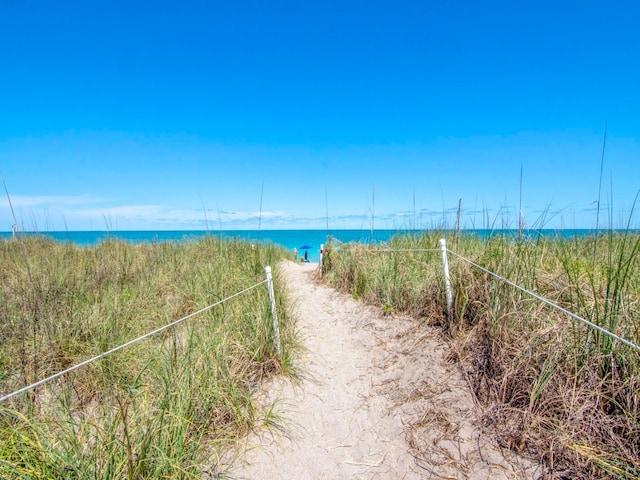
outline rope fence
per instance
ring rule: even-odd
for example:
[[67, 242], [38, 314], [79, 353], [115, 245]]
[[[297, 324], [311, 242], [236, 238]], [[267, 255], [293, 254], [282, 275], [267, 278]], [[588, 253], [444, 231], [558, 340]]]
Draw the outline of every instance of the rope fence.
[[564, 308], [550, 300], [543, 297], [509, 280], [505, 277], [493, 272], [448, 248], [445, 239], [439, 240], [439, 248], [425, 249], [394, 249], [384, 248], [372, 250], [365, 250], [365, 252], [372, 253], [386, 253], [401, 252], [405, 253], [422, 252], [440, 252], [442, 256], [442, 260], [447, 301], [447, 314], [451, 317], [453, 314], [453, 290], [451, 284], [447, 253], [451, 254], [457, 258], [509, 285], [561, 312], [592, 329], [597, 331], [621, 343], [630, 348], [640, 352], [640, 346]]
[[280, 337], [278, 328], [273, 289], [273, 284], [270, 267], [265, 267], [266, 279], [258, 283], [225, 298], [219, 301], [154, 330], [86, 360], [66, 369], [31, 384], [4, 396], [0, 397], [0, 403], [61, 377], [81, 368], [104, 358], [132, 345], [178, 325], [179, 324], [189, 319], [212, 309], [215, 307], [251, 291], [263, 285], [267, 284], [271, 302], [272, 312], [274, 319], [274, 335], [276, 343], [276, 348], [279, 355], [281, 354]]
[[447, 248], [447, 251], [459, 259], [505, 283], [540, 301], [557, 310], [586, 325], [590, 328], [596, 330], [605, 335], [624, 344], [625, 345], [637, 351], [640, 351], [640, 347], [626, 339], [584, 318], [579, 316], [555, 303], [525, 288], [520, 286], [504, 277], [487, 269], [467, 258]]
[[394, 253], [423, 252], [439, 252], [440, 250], [439, 248], [421, 249], [395, 249], [383, 248], [385, 249], [370, 250], [366, 250], [366, 252], [371, 253]]

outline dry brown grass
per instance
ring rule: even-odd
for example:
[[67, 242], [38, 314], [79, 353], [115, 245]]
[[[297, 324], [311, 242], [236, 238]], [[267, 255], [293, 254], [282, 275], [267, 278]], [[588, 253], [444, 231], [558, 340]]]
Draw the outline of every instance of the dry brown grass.
[[[640, 474], [640, 359], [638, 352], [610, 339], [464, 262], [450, 258], [455, 295], [455, 313], [451, 319], [445, 313], [440, 257], [437, 253], [400, 254], [389, 252], [387, 248], [434, 248], [441, 234], [433, 233], [420, 237], [399, 237], [383, 248], [349, 246], [330, 252], [324, 275], [330, 283], [365, 301], [421, 318], [440, 327], [452, 344], [447, 358], [460, 363], [475, 397], [485, 406], [484, 426], [494, 429], [498, 443], [503, 447], [539, 458], [546, 466], [544, 478], [639, 478]], [[638, 343], [640, 320], [640, 235], [629, 233], [621, 235], [610, 233], [601, 237], [566, 240], [543, 238], [521, 242], [501, 235], [489, 240], [463, 237], [458, 240], [457, 252], [481, 265], [599, 325]]]

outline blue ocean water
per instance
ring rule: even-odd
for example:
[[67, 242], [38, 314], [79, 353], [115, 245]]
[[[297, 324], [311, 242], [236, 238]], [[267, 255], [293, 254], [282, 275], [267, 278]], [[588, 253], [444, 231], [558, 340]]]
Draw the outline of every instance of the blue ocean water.
[[[242, 230], [207, 231], [195, 231], [185, 230], [183, 231], [66, 231], [38, 232], [39, 235], [50, 237], [57, 241], [70, 242], [82, 246], [89, 246], [94, 245], [109, 238], [115, 238], [134, 243], [171, 241], [185, 241], [199, 238], [208, 235], [220, 235], [224, 238], [231, 239], [240, 239], [244, 241], [255, 243], [259, 242], [277, 244], [292, 252], [296, 247], [299, 256], [304, 256], [306, 250], [310, 263], [319, 261], [320, 246], [326, 242], [329, 233], [343, 242], [377, 243], [386, 241], [392, 236], [400, 232], [396, 230], [380, 230], [372, 232], [368, 230], [341, 230], [334, 232], [323, 230]], [[8, 238], [12, 237], [12, 232], [0, 232], [0, 238]], [[300, 249], [304, 246], [312, 247], [307, 249]], [[24, 232], [28, 235], [33, 233]]]
[[[326, 243], [328, 234], [343, 242], [379, 243], [388, 241], [391, 237], [398, 234], [417, 233], [423, 232], [416, 230], [403, 231], [395, 230], [338, 230], [332, 231], [320, 230], [247, 230], [199, 231], [185, 230], [183, 231], [66, 231], [38, 232], [38, 234], [50, 237], [57, 241], [71, 242], [80, 246], [89, 246], [94, 245], [108, 238], [117, 238], [133, 243], [175, 241], [186, 241], [209, 235], [222, 235], [223, 238], [238, 239], [254, 243], [260, 242], [277, 244], [292, 252], [295, 247], [300, 255], [304, 255], [306, 250], [310, 262], [317, 262], [319, 258], [319, 251], [322, 244]], [[594, 234], [596, 230], [580, 229], [569, 229], [561, 230], [550, 229], [546, 230], [525, 231], [525, 235], [529, 237], [546, 236], [560, 236], [566, 238]], [[472, 234], [482, 237], [486, 237], [497, 234], [517, 235], [517, 230], [465, 230], [462, 234]], [[11, 238], [12, 232], [0, 232], [0, 238]], [[306, 249], [300, 249], [306, 245], [312, 248]]]

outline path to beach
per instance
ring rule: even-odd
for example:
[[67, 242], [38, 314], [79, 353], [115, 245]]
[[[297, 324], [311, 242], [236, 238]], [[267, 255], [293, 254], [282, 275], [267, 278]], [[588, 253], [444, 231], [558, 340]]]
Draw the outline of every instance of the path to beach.
[[476, 479], [499, 478], [517, 479], [538, 477], [541, 471], [535, 464], [498, 447], [492, 442], [490, 433], [482, 433], [476, 421], [479, 412], [457, 367], [444, 361], [446, 346], [424, 322], [387, 316], [317, 282], [317, 264], [298, 264], [288, 261], [279, 268], [287, 285], [298, 327], [302, 334], [304, 350], [295, 361], [301, 376], [299, 383], [278, 377], [266, 385], [261, 401], [266, 407], [276, 400], [275, 411], [281, 418], [283, 430], [259, 428], [225, 459], [225, 479], [407, 479], [430, 478]]

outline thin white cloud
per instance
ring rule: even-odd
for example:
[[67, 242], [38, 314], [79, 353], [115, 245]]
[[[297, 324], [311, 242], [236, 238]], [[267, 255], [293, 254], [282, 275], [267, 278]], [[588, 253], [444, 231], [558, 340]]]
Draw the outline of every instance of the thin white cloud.
[[220, 226], [224, 228], [257, 228], [260, 223], [266, 227], [270, 224], [277, 224], [289, 221], [294, 217], [281, 211], [217, 211], [198, 209], [179, 209], [167, 207], [160, 205], [128, 205], [97, 207], [67, 210], [64, 214], [67, 221], [74, 224], [79, 223], [98, 222], [107, 221], [111, 228], [136, 229], [150, 228], [155, 229], [190, 229], [214, 228]]
[[[14, 208], [26, 208], [45, 207], [50, 208], [58, 206], [71, 206], [92, 204], [104, 201], [104, 199], [95, 198], [87, 195], [75, 196], [37, 196], [15, 195], [10, 195], [11, 203]], [[0, 208], [9, 208], [9, 200], [4, 196], [0, 198]]]
[[[436, 210], [421, 208], [414, 211], [404, 209], [392, 212], [381, 212], [374, 215], [370, 213], [321, 216], [298, 216], [282, 210], [215, 210], [207, 208], [175, 208], [154, 204], [110, 205], [106, 200], [84, 195], [76, 196], [31, 196], [17, 195], [11, 197], [18, 219], [18, 223], [24, 230], [90, 230], [106, 228], [116, 230], [159, 230], [250, 229], [331, 228], [335, 229], [402, 228], [427, 228], [434, 223], [441, 226], [454, 225], [457, 206]], [[462, 209], [461, 225], [474, 226], [478, 214], [482, 223], [493, 224], [497, 222], [502, 225], [514, 222], [518, 218], [512, 207], [504, 206], [497, 209]], [[0, 201], [0, 230], [8, 231], [13, 223], [6, 198]], [[546, 211], [544, 221], [536, 220], [541, 214], [535, 210], [530, 209], [525, 212], [525, 217], [536, 224], [550, 225], [550, 218], [556, 219], [558, 212]], [[595, 208], [591, 206], [585, 209], [590, 212]]]
[[[275, 211], [273, 212], [269, 211], [255, 212], [257, 211], [241, 212], [230, 212], [226, 211], [224, 212], [220, 212], [220, 216], [223, 220], [232, 221], [244, 220], [267, 219], [286, 219], [291, 218], [291, 216], [281, 211]], [[217, 212], [209, 212], [212, 214], [217, 214]]]
[[150, 219], [165, 212], [161, 206], [153, 205], [125, 205], [123, 206], [98, 207], [76, 210], [72, 210], [68, 213], [74, 217], [87, 218], [99, 218], [106, 216], [129, 218], [138, 218], [142, 217]]

